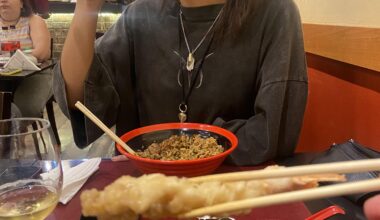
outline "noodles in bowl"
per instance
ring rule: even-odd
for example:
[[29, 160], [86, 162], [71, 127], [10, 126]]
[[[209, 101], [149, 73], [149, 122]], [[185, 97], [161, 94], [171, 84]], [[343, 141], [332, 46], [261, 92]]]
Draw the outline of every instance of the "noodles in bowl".
[[[220, 127], [210, 125], [193, 123], [167, 123], [163, 124], [158, 124], [139, 128], [131, 131], [123, 135], [121, 139], [129, 145], [139, 155], [133, 155], [127, 152], [118, 144], [117, 149], [131, 160], [138, 169], [144, 173], [162, 173], [168, 175], [184, 176], [189, 177], [207, 174], [213, 172], [223, 161], [237, 146], [237, 139], [234, 134]], [[147, 153], [149, 158], [144, 158], [144, 153], [141, 153], [149, 146], [154, 145], [158, 145], [166, 142], [176, 142], [175, 147], [171, 146], [171, 151], [167, 151], [164, 155], [171, 155], [173, 160], [166, 158], [162, 158], [156, 157], [159, 152], [164, 151], [168, 144], [165, 145]], [[184, 142], [196, 142], [195, 147], [191, 149], [184, 149]], [[189, 154], [187, 158], [180, 158], [181, 151]], [[219, 151], [208, 148], [204, 149], [204, 146], [208, 147], [212, 146], [220, 149]], [[211, 152], [211, 154], [204, 157], [200, 157], [207, 152]], [[204, 142], [207, 144], [201, 146], [199, 142]]]
[[148, 146], [145, 150], [137, 152], [137, 155], [146, 158], [162, 160], [185, 160], [200, 159], [210, 157], [222, 153], [224, 150], [223, 146], [219, 145], [214, 137], [207, 137], [205, 138], [198, 134], [189, 136], [190, 135], [185, 135], [173, 135], [159, 143], [153, 143]]

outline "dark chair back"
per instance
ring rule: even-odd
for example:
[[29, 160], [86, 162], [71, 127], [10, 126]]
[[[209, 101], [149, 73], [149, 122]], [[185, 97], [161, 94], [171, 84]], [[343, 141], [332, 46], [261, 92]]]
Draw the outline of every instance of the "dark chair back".
[[53, 59], [54, 53], [53, 55], [54, 40], [52, 37], [50, 40], [50, 51], [51, 49], [50, 54], [50, 59]]
[[0, 92], [0, 119], [9, 119], [11, 116], [11, 112], [12, 94], [9, 92]]
[[102, 32], [96, 32], [95, 37], [97, 39], [103, 36], [105, 34]]
[[[46, 110], [48, 118], [48, 119], [50, 122], [57, 144], [60, 146], [61, 144], [60, 140], [57, 126], [55, 118], [53, 102], [55, 102], [55, 99], [53, 94], [49, 99], [46, 104]], [[50, 59], [54, 59], [54, 40], [52, 37], [50, 40], [50, 48], [51, 50]]]

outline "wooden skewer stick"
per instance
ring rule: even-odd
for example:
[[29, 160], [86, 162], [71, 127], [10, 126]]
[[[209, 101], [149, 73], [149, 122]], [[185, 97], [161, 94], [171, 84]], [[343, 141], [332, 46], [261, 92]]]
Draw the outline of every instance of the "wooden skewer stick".
[[375, 191], [380, 191], [380, 179], [371, 179], [362, 181], [338, 184], [330, 186], [325, 186], [318, 188], [309, 189], [290, 192], [276, 194], [267, 196], [259, 197], [237, 201], [229, 202], [207, 207], [196, 209], [179, 216], [179, 218], [191, 218], [199, 216], [220, 214], [224, 213], [228, 213], [260, 207], [300, 201], [304, 201], [323, 198], [339, 196], [348, 194], [352, 194]]
[[364, 160], [354, 161], [338, 162], [321, 164], [309, 165], [298, 166], [292, 167], [288, 167], [281, 169], [267, 169], [252, 171], [246, 171], [227, 173], [202, 176], [190, 178], [191, 181], [195, 182], [218, 181], [241, 181], [257, 179], [279, 178], [284, 177], [297, 176], [317, 174], [338, 173], [351, 173], [371, 171], [380, 170], [380, 159], [366, 159]]
[[82, 112], [92, 121], [100, 128], [109, 136], [116, 142], [120, 145], [129, 153], [135, 155], [136, 153], [122, 140], [113, 132], [100, 120], [88, 109], [80, 102], [78, 102], [80, 101], [76, 102], [75, 106]]

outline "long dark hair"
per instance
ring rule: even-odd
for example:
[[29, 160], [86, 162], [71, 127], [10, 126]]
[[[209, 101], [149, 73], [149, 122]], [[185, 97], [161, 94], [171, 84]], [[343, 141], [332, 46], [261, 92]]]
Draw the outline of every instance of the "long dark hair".
[[249, 16], [253, 13], [254, 9], [257, 4], [257, 0], [226, 0], [226, 2], [222, 12], [221, 17], [215, 28], [216, 39], [220, 40], [224, 38], [229, 37], [235, 38], [239, 35]]
[[23, 4], [23, 8], [21, 10], [21, 15], [19, 16], [24, 17], [29, 17], [32, 13], [33, 15], [33, 10], [31, 5], [30, 0], [21, 0]]

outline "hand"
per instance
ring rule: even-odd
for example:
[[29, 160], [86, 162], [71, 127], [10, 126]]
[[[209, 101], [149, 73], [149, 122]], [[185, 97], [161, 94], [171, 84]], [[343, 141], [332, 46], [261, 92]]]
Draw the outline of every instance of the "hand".
[[376, 195], [376, 196], [370, 198], [365, 201], [364, 206], [364, 213], [368, 220], [376, 220], [380, 219], [380, 195]]
[[117, 155], [119, 156], [115, 156], [111, 158], [112, 161], [117, 162], [123, 161], [127, 161], [128, 159], [126, 156], [122, 155]]

